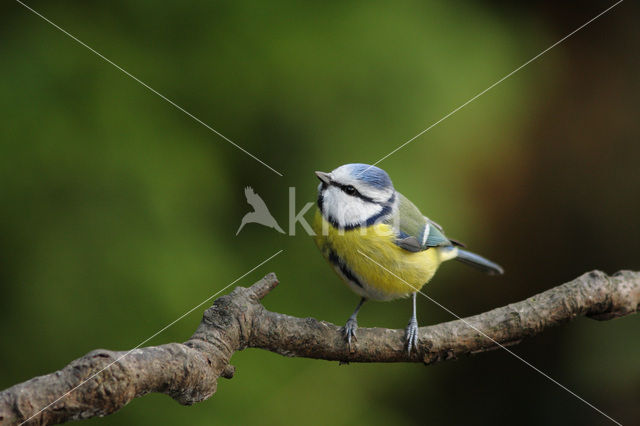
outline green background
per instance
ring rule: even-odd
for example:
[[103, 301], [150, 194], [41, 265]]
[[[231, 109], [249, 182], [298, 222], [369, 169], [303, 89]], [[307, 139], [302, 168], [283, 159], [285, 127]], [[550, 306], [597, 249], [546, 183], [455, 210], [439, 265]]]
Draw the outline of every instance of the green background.
[[[242, 190], [249, 184], [262, 196], [283, 228], [288, 229], [288, 187], [296, 187], [297, 209], [315, 198], [317, 182], [313, 172], [352, 162], [373, 163], [610, 5], [601, 1], [581, 2], [580, 7], [543, 3], [516, 6], [505, 2], [271, 2], [158, 2], [138, 0], [94, 3], [77, 1], [28, 2], [38, 11], [285, 175], [276, 175], [16, 3], [2, 2], [0, 15], [0, 389], [55, 370], [94, 348], [128, 350], [280, 249], [285, 252], [241, 281], [246, 286], [273, 270], [282, 284], [263, 301], [270, 310], [343, 324], [358, 300], [337, 278], [301, 227], [291, 237], [251, 223], [235, 236], [241, 217], [250, 210]], [[463, 317], [525, 298], [591, 270], [640, 269], [639, 103], [637, 6], [627, 1], [378, 165], [388, 171], [397, 187], [457, 239], [506, 267], [505, 277], [487, 277], [459, 264], [445, 264], [424, 292]], [[218, 393], [203, 403], [184, 408], [163, 394], [139, 398], [114, 415], [86, 422], [96, 424], [345, 424], [430, 423], [607, 424], [605, 418], [502, 350], [436, 365], [361, 365], [286, 358], [259, 349], [235, 354], [236, 378], [220, 381]], [[610, 322], [580, 319], [514, 346], [512, 350], [625, 425], [640, 416], [640, 318], [630, 317]], [[360, 315], [360, 326], [404, 327], [410, 315], [410, 301], [366, 304]], [[201, 308], [147, 344], [187, 340], [201, 319]], [[422, 325], [451, 320], [450, 315], [421, 297], [417, 315]]]

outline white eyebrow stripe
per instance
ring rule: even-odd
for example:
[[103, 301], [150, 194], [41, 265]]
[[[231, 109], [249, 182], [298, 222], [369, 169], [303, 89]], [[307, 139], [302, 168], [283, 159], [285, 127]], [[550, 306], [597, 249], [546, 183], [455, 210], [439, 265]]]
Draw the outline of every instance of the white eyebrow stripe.
[[427, 239], [430, 232], [430, 225], [428, 221], [425, 226], [424, 233], [423, 231], [422, 245], [423, 247], [426, 243]]

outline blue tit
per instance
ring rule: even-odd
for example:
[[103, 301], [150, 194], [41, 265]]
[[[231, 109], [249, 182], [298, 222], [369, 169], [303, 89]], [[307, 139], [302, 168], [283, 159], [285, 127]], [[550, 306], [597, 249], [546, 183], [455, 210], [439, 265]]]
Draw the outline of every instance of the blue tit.
[[361, 299], [342, 331], [349, 345], [352, 339], [356, 340], [357, 314], [366, 300], [386, 301], [413, 296], [413, 311], [406, 330], [407, 350], [417, 349], [417, 341], [416, 294], [431, 279], [442, 262], [455, 259], [490, 274], [502, 274], [504, 270], [500, 266], [478, 255], [463, 249], [461, 243], [446, 237], [441, 226], [429, 219], [409, 200], [395, 189], [388, 174], [380, 168], [364, 164], [345, 164], [328, 173], [315, 172], [321, 182], [318, 188], [317, 210], [313, 224], [316, 243], [325, 257], [340, 277]]

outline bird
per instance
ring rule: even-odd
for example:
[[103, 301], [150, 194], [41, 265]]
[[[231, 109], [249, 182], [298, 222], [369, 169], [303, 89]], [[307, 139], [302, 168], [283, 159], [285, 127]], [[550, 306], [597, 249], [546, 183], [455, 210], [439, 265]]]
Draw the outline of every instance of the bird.
[[405, 334], [407, 352], [418, 351], [418, 325], [416, 313], [416, 295], [432, 278], [442, 262], [454, 259], [474, 267], [488, 274], [504, 274], [503, 267], [479, 255], [464, 249], [464, 244], [446, 237], [442, 227], [427, 217], [406, 197], [396, 190], [387, 172], [373, 165], [354, 163], [341, 166], [328, 173], [318, 171], [314, 172], [320, 181], [318, 188], [317, 208], [313, 222], [314, 239], [323, 256], [352, 291], [360, 296], [360, 302], [341, 330], [349, 346], [356, 337], [358, 312], [366, 301], [389, 301], [411, 296], [413, 309]]
[[237, 236], [242, 228], [248, 223], [257, 223], [274, 229], [283, 234], [284, 232], [269, 211], [265, 203], [259, 195], [250, 187], [246, 187], [244, 192], [248, 203], [254, 208], [254, 211], [248, 213], [242, 218], [241, 223], [236, 233]]

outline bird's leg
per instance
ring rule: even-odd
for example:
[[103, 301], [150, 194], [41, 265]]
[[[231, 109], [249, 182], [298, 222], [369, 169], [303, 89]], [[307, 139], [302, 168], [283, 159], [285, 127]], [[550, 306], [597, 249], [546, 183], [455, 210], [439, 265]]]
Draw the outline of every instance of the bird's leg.
[[413, 311], [412, 316], [407, 326], [406, 331], [406, 335], [407, 349], [410, 354], [413, 347], [417, 352], [418, 348], [417, 344], [418, 342], [418, 326], [416, 314], [416, 291], [412, 295], [413, 307]]
[[358, 327], [357, 322], [357, 315], [361, 307], [367, 299], [363, 297], [358, 304], [356, 308], [348, 320], [346, 324], [343, 329], [343, 331], [349, 345], [350, 347], [352, 338], [357, 341], [356, 335], [356, 331]]

